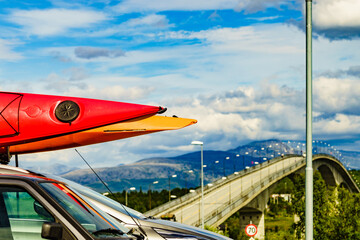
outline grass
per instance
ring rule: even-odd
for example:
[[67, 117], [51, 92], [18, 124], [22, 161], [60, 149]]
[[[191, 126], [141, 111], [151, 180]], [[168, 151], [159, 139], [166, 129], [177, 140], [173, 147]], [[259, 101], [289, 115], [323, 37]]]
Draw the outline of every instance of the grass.
[[287, 216], [281, 215], [279, 216], [272, 217], [268, 216], [265, 216], [265, 235], [267, 240], [294, 239], [294, 235], [291, 230], [291, 226], [294, 220], [293, 216]]

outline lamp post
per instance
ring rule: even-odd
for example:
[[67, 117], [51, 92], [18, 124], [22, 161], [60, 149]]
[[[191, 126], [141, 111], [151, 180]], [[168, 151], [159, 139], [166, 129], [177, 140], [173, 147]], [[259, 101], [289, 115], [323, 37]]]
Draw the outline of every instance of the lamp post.
[[153, 184], [157, 184], [158, 182], [159, 181], [155, 181], [149, 184], [149, 208], [151, 211], [151, 185]]
[[[241, 156], [238, 154], [236, 154], [236, 158], [239, 158]], [[234, 165], [236, 165], [237, 160], [238, 161], [237, 159]], [[238, 169], [240, 169], [239, 166]], [[236, 170], [235, 171], [236, 173]]]
[[191, 144], [194, 145], [200, 145], [201, 147], [201, 206], [200, 210], [201, 214], [201, 228], [205, 229], [204, 228], [204, 192], [203, 171], [203, 142], [199, 141], [192, 141]]
[[252, 151], [252, 156], [255, 160], [257, 157], [256, 158], [257, 153], [257, 150], [255, 148], [253, 152]]
[[[249, 152], [245, 152], [244, 159], [243, 157], [244, 163], [244, 165], [246, 165], [245, 161], [246, 163], [245, 158], [245, 157], [248, 158], [247, 155], [248, 157]], [[248, 159], [248, 161], [249, 161], [249, 160]]]
[[125, 205], [128, 206], [128, 190], [132, 190], [130, 191], [137, 189], [135, 187], [131, 187], [125, 191]]
[[188, 170], [187, 172], [186, 170], [185, 181], [185, 188], [187, 192], [188, 186], [188, 175], [193, 173], [193, 170]]
[[226, 161], [227, 160], [231, 159], [229, 158], [231, 157], [226, 157], [223, 163], [223, 177], [226, 177], [226, 169], [225, 171], [226, 167], [225, 169]]
[[174, 174], [175, 175], [169, 176], [168, 180], [169, 178], [169, 203], [171, 200], [171, 177], [174, 178], [178, 176]]
[[[213, 171], [214, 177], [216, 178], [218, 175], [216, 175], [216, 173], [217, 172], [216, 169], [219, 169], [219, 168], [217, 168], [217, 166], [214, 167], [214, 171]], [[219, 163], [219, 160], [217, 160], [213, 163], [218, 164]], [[220, 174], [219, 175], [220, 175]]]
[[305, 180], [305, 240], [313, 240], [313, 176], [312, 153], [312, 93], [312, 0], [306, 0], [306, 148], [307, 152], [306, 157]]
[[268, 152], [269, 148], [272, 148], [272, 145], [269, 145], [266, 149], [266, 155], [267, 159], [269, 159], [271, 158], [271, 155], [270, 158], [268, 156]]

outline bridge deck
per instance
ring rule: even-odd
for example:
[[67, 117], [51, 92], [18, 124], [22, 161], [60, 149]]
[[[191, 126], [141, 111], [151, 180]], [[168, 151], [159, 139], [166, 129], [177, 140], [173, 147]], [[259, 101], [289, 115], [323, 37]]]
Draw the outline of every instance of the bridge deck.
[[[237, 211], [245, 206], [265, 190], [281, 179], [305, 167], [305, 157], [292, 155], [292, 156], [279, 157], [257, 165], [251, 168], [229, 176], [225, 180], [220, 179], [213, 183], [213, 186], [206, 186], [204, 190], [204, 219], [205, 225], [211, 225], [216, 226], [220, 224]], [[160, 206], [150, 211], [145, 213], [145, 215], [159, 217], [164, 214], [169, 213], [175, 214], [177, 221], [194, 226], [200, 226], [200, 214], [201, 192], [199, 188], [196, 192], [188, 194], [180, 198]], [[328, 155], [320, 154], [314, 156], [314, 161], [321, 160], [333, 164], [338, 173], [347, 184], [352, 191], [360, 192], [356, 185], [340, 162]]]

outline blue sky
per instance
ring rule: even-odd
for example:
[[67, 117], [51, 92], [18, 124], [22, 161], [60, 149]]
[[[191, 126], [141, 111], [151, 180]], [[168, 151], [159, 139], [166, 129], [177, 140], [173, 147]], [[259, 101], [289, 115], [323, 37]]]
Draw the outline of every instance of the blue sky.
[[[165, 114], [197, 119], [199, 124], [178, 131], [161, 133], [92, 146], [78, 148], [95, 166], [109, 166], [155, 156], [173, 156], [195, 150], [189, 143], [193, 140], [203, 140], [207, 149], [227, 150], [250, 141], [270, 138], [304, 140], [305, 131], [305, 58], [304, 1], [262, 0], [174, 0], [170, 1], [160, 0], [147, 1], [137, 0], [113, 1], [109, 0], [67, 1], [0, 1], [0, 90], [96, 98], [165, 106], [170, 110]], [[356, 151], [360, 145], [360, 80], [360, 2], [356, 0], [317, 0], [313, 4], [314, 139], [343, 139], [344, 144], [337, 148]], [[25, 155], [20, 158], [24, 164], [41, 164], [46, 161], [68, 163], [78, 159], [73, 149], [48, 153]]]

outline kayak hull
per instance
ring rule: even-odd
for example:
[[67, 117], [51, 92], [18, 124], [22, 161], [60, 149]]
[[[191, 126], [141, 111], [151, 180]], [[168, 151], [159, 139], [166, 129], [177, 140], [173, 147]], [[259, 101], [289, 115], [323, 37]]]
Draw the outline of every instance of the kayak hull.
[[18, 144], [22, 144], [61, 136], [123, 121], [144, 116], [152, 116], [162, 110], [161, 107], [111, 101], [71, 97], [21, 93], [0, 92], [0, 147], [6, 147]]

